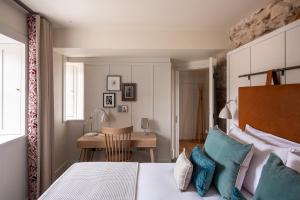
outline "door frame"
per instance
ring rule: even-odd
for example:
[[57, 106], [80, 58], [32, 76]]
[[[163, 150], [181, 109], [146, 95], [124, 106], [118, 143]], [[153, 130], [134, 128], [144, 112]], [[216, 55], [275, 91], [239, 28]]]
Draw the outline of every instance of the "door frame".
[[179, 76], [180, 72], [184, 71], [188, 71], [200, 69], [208, 69], [209, 71], [209, 113], [208, 111], [209, 117], [209, 127], [213, 127], [214, 123], [214, 79], [213, 81], [214, 67], [216, 62], [215, 58], [210, 57], [208, 60], [204, 60], [190, 63], [184, 66], [183, 65], [174, 67], [174, 71], [173, 75], [174, 83], [172, 91], [173, 93], [172, 97], [174, 98], [174, 105], [171, 106], [174, 108], [172, 108], [174, 112], [172, 117], [174, 121], [173, 121], [172, 154], [172, 159], [178, 157], [180, 151], [179, 146], [179, 137], [180, 117], [180, 113], [179, 109], [180, 103], [179, 97], [180, 89], [180, 83]]

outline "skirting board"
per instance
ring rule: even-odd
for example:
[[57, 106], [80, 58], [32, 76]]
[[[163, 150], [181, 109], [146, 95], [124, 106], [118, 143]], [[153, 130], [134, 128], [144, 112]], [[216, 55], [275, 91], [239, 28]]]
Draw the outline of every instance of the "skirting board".
[[55, 180], [64, 173], [66, 169], [70, 166], [70, 162], [68, 161], [66, 161], [62, 163], [59, 167], [59, 168], [54, 171], [54, 178]]

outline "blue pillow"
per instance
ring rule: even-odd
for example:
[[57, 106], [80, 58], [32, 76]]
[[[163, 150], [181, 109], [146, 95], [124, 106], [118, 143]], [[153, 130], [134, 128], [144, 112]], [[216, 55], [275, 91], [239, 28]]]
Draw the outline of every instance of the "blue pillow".
[[235, 187], [232, 192], [231, 199], [232, 200], [246, 200], [246, 199], [240, 191], [240, 190]]
[[207, 155], [216, 162], [216, 167], [213, 182], [223, 199], [230, 199], [233, 190], [235, 186], [237, 177], [240, 169], [240, 167], [252, 147], [252, 144], [242, 144], [229, 137], [217, 128], [211, 128], [204, 145], [204, 150]]
[[198, 194], [202, 197], [204, 196], [209, 189], [212, 181], [215, 168], [215, 162], [206, 156], [199, 146], [198, 145], [193, 148], [190, 158], [190, 162], [191, 161], [193, 165], [192, 182]]
[[280, 158], [275, 155], [276, 154], [271, 153], [267, 162], [264, 166], [261, 175], [257, 188], [254, 195], [253, 200], [262, 200], [266, 199], [277, 200], [300, 200], [300, 173], [290, 168], [285, 166]]

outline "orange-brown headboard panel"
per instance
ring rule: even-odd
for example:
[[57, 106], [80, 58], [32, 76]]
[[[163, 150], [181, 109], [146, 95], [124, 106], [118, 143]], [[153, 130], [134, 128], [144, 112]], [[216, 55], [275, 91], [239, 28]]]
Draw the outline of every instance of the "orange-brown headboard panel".
[[285, 85], [274, 85], [266, 86], [244, 87], [239, 87], [239, 127], [244, 130], [246, 123], [257, 129], [267, 132], [271, 133], [278, 136], [295, 142], [300, 143], [300, 84], [289, 84]]

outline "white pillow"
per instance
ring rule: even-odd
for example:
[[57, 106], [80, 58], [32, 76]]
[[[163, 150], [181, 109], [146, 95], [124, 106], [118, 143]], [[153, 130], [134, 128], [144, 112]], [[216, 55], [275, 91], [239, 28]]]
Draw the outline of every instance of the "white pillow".
[[300, 151], [300, 144], [284, 139], [266, 132], [261, 131], [254, 128], [247, 124], [245, 128], [245, 132], [254, 136], [270, 144], [275, 146], [287, 148], [291, 148], [295, 151]]
[[287, 158], [286, 166], [291, 168], [299, 172], [300, 174], [300, 154], [289, 152]]
[[[250, 151], [249, 151], [240, 167], [236, 181], [235, 186], [236, 187], [240, 190], [242, 187], [246, 174], [247, 171], [249, 167], [250, 163], [251, 160], [254, 152], [254, 147], [253, 145]], [[240, 129], [234, 125], [229, 131], [228, 136], [243, 144], [246, 144], [245, 142], [239, 139], [240, 134], [244, 134], [241, 129]], [[246, 143], [248, 144], [250, 143]]]
[[253, 195], [256, 189], [261, 175], [262, 169], [265, 164], [266, 163], [270, 153], [272, 152], [274, 153], [281, 158], [284, 163], [286, 163], [287, 157], [287, 155], [290, 150], [290, 148], [282, 148], [271, 145], [264, 142], [252, 136], [241, 131], [240, 132], [234, 131], [230, 131], [228, 135], [242, 142], [249, 144], [253, 144], [254, 148], [254, 153], [247, 172], [243, 183], [243, 187], [247, 190]]
[[193, 170], [193, 166], [189, 159], [187, 158], [185, 153], [185, 149], [184, 149], [177, 159], [174, 170], [174, 175], [177, 185], [177, 187], [181, 190], [186, 190], [190, 182]]

